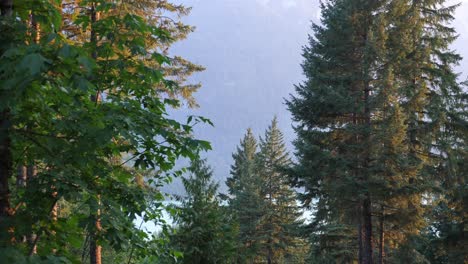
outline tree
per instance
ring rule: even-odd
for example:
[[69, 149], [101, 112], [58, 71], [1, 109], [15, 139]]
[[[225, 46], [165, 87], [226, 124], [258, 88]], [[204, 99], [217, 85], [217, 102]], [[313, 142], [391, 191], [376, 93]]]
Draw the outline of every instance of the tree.
[[446, 165], [453, 150], [464, 144], [460, 139], [461, 131], [456, 123], [463, 122], [463, 110], [466, 106], [466, 101], [460, 100], [463, 93], [457, 81], [457, 75], [452, 68], [462, 58], [448, 47], [456, 37], [456, 33], [450, 25], [456, 6], [444, 6], [445, 1], [424, 1], [418, 2], [398, 1], [388, 7], [389, 11], [386, 20], [396, 27], [388, 28], [387, 51], [387, 67], [392, 71], [394, 91], [390, 90], [394, 99], [389, 101], [394, 111], [398, 110], [405, 128], [400, 137], [403, 150], [401, 157], [392, 168], [400, 170], [400, 184], [395, 186], [395, 178], [390, 177], [390, 194], [382, 204], [388, 209], [382, 213], [386, 220], [390, 244], [400, 244], [403, 250], [389, 249], [389, 258], [394, 254], [399, 258], [413, 259], [424, 258], [423, 252], [417, 250], [416, 237], [421, 233], [426, 233], [428, 221], [436, 197], [443, 193], [450, 193], [450, 187], [440, 193], [440, 182], [446, 182], [450, 177]]
[[268, 263], [277, 263], [286, 256], [291, 253], [293, 249], [299, 241], [297, 236], [298, 220], [300, 213], [297, 206], [294, 191], [289, 187], [287, 175], [282, 169], [290, 165], [290, 160], [287, 153], [282, 134], [278, 127], [277, 117], [275, 117], [265, 133], [264, 138], [260, 138], [258, 158], [258, 176], [261, 180], [261, 194], [264, 200], [265, 207], [259, 228], [262, 238], [262, 248], [263, 254], [266, 258]]
[[[266, 262], [271, 263], [284, 263], [292, 259], [294, 253], [299, 253], [302, 242], [297, 233], [299, 224], [298, 219], [300, 215], [293, 190], [289, 187], [287, 175], [285, 169], [290, 162], [283, 140], [283, 136], [277, 125], [277, 119], [274, 118], [271, 125], [265, 133], [264, 138], [260, 138], [259, 148], [257, 152], [257, 142], [251, 130], [248, 129], [237, 150], [233, 155], [234, 163], [231, 167], [231, 175], [226, 182], [229, 189], [229, 203], [236, 216], [238, 227], [238, 251], [237, 262], [260, 263]], [[299, 256], [296, 261], [301, 261]]]
[[446, 121], [441, 140], [443, 152], [439, 153], [440, 159], [437, 168], [439, 184], [433, 195], [434, 206], [428, 215], [430, 224], [426, 231], [422, 233], [422, 245], [420, 251], [424, 253], [431, 263], [463, 263], [466, 259], [466, 255], [464, 247], [466, 244], [466, 222], [467, 216], [466, 203], [468, 198], [466, 190], [467, 152], [466, 146], [468, 113], [467, 108], [467, 99], [466, 94], [455, 93], [450, 96], [452, 103], [449, 108], [450, 112]]
[[[385, 249], [397, 251], [397, 245], [409, 245], [412, 236], [416, 235], [423, 229], [425, 222], [425, 195], [435, 187], [437, 156], [441, 141], [440, 132], [446, 129], [444, 121], [449, 113], [450, 100], [448, 94], [459, 94], [459, 87], [451, 67], [460, 58], [448, 49], [448, 45], [454, 38], [454, 30], [444, 24], [451, 20], [454, 7], [443, 7], [433, 1], [337, 1], [328, 2], [322, 5], [322, 25], [313, 25], [314, 34], [304, 52], [303, 70], [307, 80], [296, 87], [296, 93], [287, 103], [296, 123], [298, 163], [293, 174], [297, 186], [306, 189], [302, 199], [306, 205], [315, 205], [315, 217], [311, 225], [316, 248], [322, 254], [348, 261], [358, 258], [359, 263], [373, 263], [376, 237], [379, 237], [378, 257], [380, 264], [384, 261]], [[354, 229], [354, 241], [348, 237], [350, 229]], [[385, 240], [392, 241], [390, 248], [385, 246]]]
[[257, 142], [253, 134], [251, 129], [248, 129], [237, 150], [233, 155], [234, 163], [231, 167], [231, 177], [227, 178], [226, 185], [228, 186], [230, 198], [229, 205], [235, 213], [238, 226], [238, 246], [237, 262], [252, 262], [260, 251], [261, 235], [259, 231], [259, 227], [265, 206], [261, 191], [261, 180], [257, 173]]
[[[294, 172], [297, 187], [305, 187], [305, 193], [302, 197], [306, 206], [316, 200], [315, 217], [312, 223], [313, 232], [318, 236], [335, 240], [340, 237], [324, 231], [336, 225], [342, 230], [357, 228], [355, 235], [359, 240], [359, 254], [364, 263], [372, 263], [372, 239], [371, 202], [368, 188], [369, 180], [368, 160], [371, 141], [369, 137], [370, 127], [369, 114], [370, 69], [372, 65], [368, 58], [369, 54], [367, 37], [369, 29], [368, 20], [372, 11], [368, 2], [360, 4], [352, 1], [331, 1], [322, 5], [322, 26], [312, 25], [315, 35], [311, 37], [309, 47], [304, 48], [304, 58], [303, 69], [307, 79], [303, 84], [296, 86], [297, 95], [292, 97], [287, 104], [297, 125], [295, 129], [298, 137], [295, 143], [299, 163]], [[342, 259], [354, 258], [354, 250], [349, 257], [349, 248], [336, 248], [330, 247], [331, 251], [340, 252]], [[335, 254], [324, 249], [323, 253]], [[324, 241], [321, 248], [326, 249]]]
[[[8, 182], [13, 170], [12, 158], [11, 139], [10, 133], [11, 127], [10, 119], [11, 111], [10, 106], [6, 103], [2, 103], [0, 110], [0, 156], [2, 161], [0, 163], [0, 227], [4, 230], [8, 228], [8, 219], [11, 214], [10, 193], [9, 182]], [[12, 21], [11, 17], [13, 8], [13, 0], [2, 0], [0, 3], [0, 15], [3, 23], [7, 23]], [[6, 232], [2, 231], [0, 237], [1, 241], [6, 241]], [[2, 102], [7, 95], [2, 92], [1, 96]], [[11, 42], [13, 38], [9, 35], [6, 41]], [[2, 55], [5, 50], [5, 46], [0, 49]]]
[[235, 253], [235, 240], [232, 217], [227, 212], [225, 207], [221, 205], [218, 196], [218, 185], [212, 181], [212, 169], [206, 164], [206, 160], [194, 160], [189, 168], [190, 176], [182, 179], [186, 191], [186, 195], [178, 198], [180, 206], [176, 206], [178, 212], [175, 218], [175, 222], [177, 225], [176, 232], [173, 236], [172, 239], [176, 249], [183, 253], [183, 263], [196, 263], [200, 264], [205, 263], [229, 263]]
[[[12, 154], [10, 170], [2, 170], [2, 202], [11, 201], [3, 204], [7, 216], [2, 215], [0, 230], [2, 258], [14, 263], [10, 258], [28, 254], [30, 247], [16, 241], [29, 234], [38, 234], [33, 246], [38, 244], [38, 258], [54, 255], [77, 261], [69, 243], [77, 247], [84, 244], [84, 229], [92, 232], [95, 223], [89, 216], [100, 210], [102, 227], [96, 235], [97, 245], [112, 246], [114, 250], [131, 250], [132, 244], [145, 245], [146, 234], [140, 232], [133, 224], [133, 220], [143, 213], [158, 222], [161, 215], [159, 203], [162, 197], [153, 191], [135, 182], [135, 171], [127, 168], [124, 164], [140, 169], [151, 168], [160, 172], [147, 180], [157, 185], [180, 172], [170, 173], [178, 157], [195, 158], [200, 150], [209, 148], [209, 143], [192, 138], [192, 125], [207, 119], [191, 117], [185, 125], [167, 117], [167, 108], [180, 106], [180, 100], [164, 98], [154, 87], [176, 88], [176, 83], [165, 79], [162, 70], [149, 65], [156, 64], [162, 66], [170, 60], [156, 49], [150, 49], [148, 38], [155, 42], [170, 35], [159, 27], [146, 23], [145, 18], [133, 13], [125, 12], [116, 1], [81, 1], [78, 6], [58, 6], [56, 2], [19, 0], [14, 3], [14, 9], [7, 12], [11, 17], [1, 17], [0, 95], [1, 109], [7, 109], [10, 114], [2, 132], [8, 142], [3, 148], [2, 161], [8, 161], [7, 152]], [[39, 172], [25, 189], [14, 189], [8, 179], [14, 174], [11, 168], [28, 163], [33, 160]], [[65, 218], [61, 213], [56, 221], [51, 217], [51, 209], [59, 202], [72, 204], [81, 209]], [[36, 42], [27, 25], [32, 12], [41, 29], [41, 39]], [[74, 38], [64, 34], [70, 28], [81, 28], [84, 36]], [[102, 16], [94, 21], [89, 7]], [[121, 162], [115, 162], [116, 157], [125, 157]], [[75, 13], [75, 15], [67, 17], [66, 12]], [[157, 253], [146, 250], [145, 254]], [[100, 103], [95, 102], [102, 96]]]
[[[171, 3], [171, 1], [165, 0], [157, 0], [153, 1], [143, 0], [135, 0], [119, 2], [110, 1], [104, 6], [99, 6], [99, 0], [94, 11], [96, 14], [95, 18], [99, 20], [109, 16], [120, 16], [124, 14], [118, 10], [126, 10], [126, 14], [132, 14], [141, 18], [146, 24], [166, 32], [157, 38], [149, 37], [144, 40], [148, 50], [158, 50], [167, 59], [169, 63], [163, 65], [158, 62], [151, 59], [144, 60], [147, 66], [161, 71], [168, 80], [174, 81], [177, 85], [169, 89], [163, 85], [159, 85], [155, 84], [154, 89], [163, 94], [168, 95], [172, 98], [177, 98], [181, 99], [191, 107], [196, 107], [197, 103], [193, 97], [193, 93], [201, 87], [201, 83], [192, 83], [187, 80], [193, 74], [204, 70], [204, 67], [193, 63], [177, 55], [173, 56], [170, 51], [173, 44], [182, 40], [186, 39], [189, 34], [193, 32], [195, 28], [182, 22], [182, 18], [189, 15], [191, 8], [180, 4]], [[65, 0], [62, 4], [62, 10], [65, 21], [70, 22], [78, 15], [91, 19], [91, 5], [92, 1], [74, 0]], [[67, 23], [63, 28], [64, 33], [68, 39], [80, 42], [87, 42], [90, 36], [90, 25], [86, 25], [86, 30], [72, 23]], [[112, 5], [120, 7], [118, 8], [107, 8]], [[101, 12], [105, 9], [108, 9], [106, 12]]]

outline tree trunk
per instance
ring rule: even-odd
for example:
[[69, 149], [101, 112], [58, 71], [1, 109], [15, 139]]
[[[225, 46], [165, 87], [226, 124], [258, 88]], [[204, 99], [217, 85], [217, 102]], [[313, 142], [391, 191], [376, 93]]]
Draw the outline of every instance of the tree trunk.
[[[0, 242], [6, 241], [11, 239], [9, 235], [12, 231], [8, 223], [7, 223], [12, 213], [10, 202], [10, 194], [9, 183], [8, 181], [13, 172], [13, 167], [11, 146], [10, 129], [11, 124], [10, 121], [10, 109], [6, 108], [0, 110], [1, 111], [0, 116]], [[13, 12], [13, 0], [0, 0], [0, 16], [11, 16]], [[4, 100], [1, 97], [0, 100]]]
[[[101, 230], [102, 229], [101, 225], [100, 214], [100, 209], [98, 209], [96, 213], [96, 215], [93, 221], [95, 224], [95, 229], [94, 233], [90, 236], [90, 264], [101, 264], [102, 247], [97, 243], [98, 234]], [[97, 198], [100, 199], [100, 197]]]
[[39, 43], [41, 36], [40, 24], [37, 21], [36, 17], [32, 12], [30, 16], [31, 23], [31, 27], [32, 35], [34, 43]]
[[363, 245], [362, 264], [373, 264], [373, 260], [372, 239], [372, 226], [371, 205], [371, 201], [369, 197], [369, 195], [367, 195], [367, 197], [363, 200], [362, 213], [363, 224], [362, 231], [362, 243]]
[[[101, 212], [99, 208], [95, 215], [93, 220], [95, 224], [95, 231], [91, 234], [90, 239], [90, 264], [101, 264], [101, 254], [102, 248], [97, 242], [98, 234], [101, 230], [101, 221], [100, 216]], [[91, 3], [91, 25], [90, 40], [91, 44], [97, 45], [97, 34], [94, 28], [94, 24], [99, 20], [99, 12], [96, 11], [96, 3]], [[90, 99], [95, 102], [98, 103], [100, 99], [99, 93], [97, 93], [94, 98], [93, 95]], [[95, 48], [91, 55], [93, 59], [97, 60], [97, 53]], [[99, 194], [97, 198], [98, 199], [98, 203], [100, 206], [100, 198]]]
[[270, 264], [272, 263], [272, 255], [273, 255], [271, 246], [268, 247], [267, 263]]
[[27, 167], [23, 165], [19, 165], [21, 166], [18, 166], [17, 173], [16, 184], [18, 188], [25, 187], [26, 187], [27, 179]]
[[[30, 245], [30, 251], [29, 255], [33, 255], [37, 254], [37, 245], [39, 237], [37, 236], [38, 235], [33, 233], [29, 235], [28, 240], [28, 241]], [[37, 175], [37, 169], [35, 165], [28, 165], [27, 168], [27, 181], [29, 181], [36, 177]]]
[[359, 222], [358, 223], [358, 262], [359, 264], [363, 263], [362, 256], [363, 256], [363, 252], [362, 233], [362, 219], [361, 214], [362, 216], [361, 210], [362, 212], [362, 207], [360, 204], [358, 207], [358, 217], [357, 217]]
[[101, 246], [97, 244], [96, 240], [98, 240], [93, 236], [92, 235], [90, 242], [90, 264], [101, 264]]
[[379, 234], [380, 232], [379, 241], [379, 259], [378, 263], [380, 264], [384, 264], [384, 254], [385, 256], [384, 249], [384, 207], [382, 204], [381, 209], [381, 214], [379, 224]]

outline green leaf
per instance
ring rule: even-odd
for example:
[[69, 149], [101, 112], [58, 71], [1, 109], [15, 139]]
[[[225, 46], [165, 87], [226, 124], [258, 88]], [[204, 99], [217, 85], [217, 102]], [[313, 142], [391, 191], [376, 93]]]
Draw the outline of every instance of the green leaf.
[[30, 75], [36, 75], [42, 72], [47, 68], [46, 65], [47, 62], [51, 62], [38, 53], [30, 53], [32, 54], [27, 54], [21, 61], [17, 67], [18, 71], [21, 72], [25, 71], [29, 72]]

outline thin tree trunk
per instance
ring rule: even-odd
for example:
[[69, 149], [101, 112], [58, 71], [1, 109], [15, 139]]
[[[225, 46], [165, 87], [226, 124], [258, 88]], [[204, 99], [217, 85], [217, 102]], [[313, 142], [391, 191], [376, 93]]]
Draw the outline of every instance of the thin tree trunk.
[[[97, 243], [98, 233], [102, 230], [101, 223], [101, 212], [99, 208], [94, 216], [95, 228], [93, 232], [90, 237], [90, 264], [101, 264], [102, 247]], [[90, 42], [97, 46], [97, 34], [94, 28], [94, 24], [99, 20], [99, 12], [96, 11], [96, 3], [91, 3], [91, 23]], [[99, 93], [94, 97], [89, 98], [97, 103], [98, 103], [100, 99]], [[95, 48], [91, 55], [93, 59], [97, 59], [97, 53]], [[100, 206], [100, 194], [97, 198], [98, 199], [98, 203]]]
[[[28, 241], [30, 245], [30, 251], [29, 255], [33, 255], [37, 254], [37, 246], [38, 240], [39, 238], [37, 234], [32, 233], [32, 234], [29, 235], [28, 240]], [[36, 177], [37, 175], [37, 170], [36, 166], [32, 165], [28, 165], [27, 168], [27, 181], [29, 181]]]
[[361, 214], [362, 216], [361, 210], [362, 212], [362, 207], [360, 204], [358, 207], [358, 251], [358, 262], [359, 264], [363, 263], [363, 251], [362, 230], [362, 219]]
[[[368, 185], [369, 177], [368, 169], [369, 165], [370, 156], [369, 149], [371, 140], [372, 141], [370, 132], [371, 130], [371, 123], [370, 94], [370, 85], [369, 78], [370, 80], [367, 58], [365, 54], [363, 57], [362, 77], [363, 81], [364, 109], [364, 116], [366, 131], [365, 129], [363, 142], [365, 145], [365, 149], [363, 159], [363, 166], [366, 185]], [[373, 264], [372, 232], [372, 205], [370, 193], [366, 190], [362, 208], [363, 226], [363, 264]], [[366, 24], [365, 32], [363, 36], [363, 47], [367, 46], [368, 38], [367, 30], [371, 23], [369, 20]]]
[[19, 165], [21, 166], [18, 166], [17, 173], [16, 184], [18, 188], [22, 188], [26, 187], [27, 181], [27, 167], [23, 165]]
[[[0, 242], [5, 245], [11, 240], [11, 234], [12, 230], [7, 220], [12, 216], [12, 211], [10, 203], [10, 198], [9, 179], [13, 173], [13, 168], [10, 133], [11, 121], [11, 116], [10, 109], [6, 108], [0, 110], [0, 183]], [[0, 15], [4, 17], [13, 15], [13, 0], [0, 0]]]
[[[56, 223], [58, 219], [58, 208], [59, 210], [58, 201], [58, 193], [55, 186], [53, 186], [51, 187], [52, 191], [52, 194], [51, 194], [54, 201], [55, 201], [51, 210], [51, 220], [54, 222], [52, 223]], [[56, 232], [55, 227], [52, 231], [51, 229], [51, 234], [54, 238], [55, 240]], [[56, 248], [52, 248], [52, 252], [55, 254], [57, 251], [57, 249]]]
[[31, 24], [32, 34], [34, 43], [39, 43], [41, 36], [40, 28], [40, 24], [38, 23], [36, 18], [34, 14], [32, 12], [30, 16]]
[[[101, 212], [99, 208], [96, 213], [95, 217], [93, 220], [95, 224], [95, 230], [93, 234], [91, 235], [90, 244], [90, 264], [101, 264], [102, 247], [97, 243], [98, 234], [102, 229], [100, 216]], [[98, 206], [100, 206], [100, 196], [98, 196]]]
[[267, 263], [270, 264], [272, 263], [272, 256], [273, 254], [271, 246], [269, 246], [268, 249]]
[[372, 237], [372, 228], [371, 205], [371, 201], [368, 194], [367, 195], [363, 202], [362, 213], [363, 224], [362, 233], [363, 252], [362, 257], [362, 264], [373, 264], [373, 260]]
[[380, 235], [379, 238], [379, 259], [378, 263], [380, 264], [384, 264], [384, 258], [385, 254], [384, 249], [384, 234], [385, 236], [384, 229], [384, 207], [382, 204], [381, 209], [381, 214], [379, 224], [379, 231]]
[[[27, 167], [23, 165], [19, 165], [21, 166], [18, 166], [17, 170], [16, 185], [17, 189], [25, 188], [27, 184]], [[26, 243], [27, 241], [27, 236], [25, 235], [23, 235], [20, 242], [22, 243]], [[16, 206], [19, 208], [20, 205]]]

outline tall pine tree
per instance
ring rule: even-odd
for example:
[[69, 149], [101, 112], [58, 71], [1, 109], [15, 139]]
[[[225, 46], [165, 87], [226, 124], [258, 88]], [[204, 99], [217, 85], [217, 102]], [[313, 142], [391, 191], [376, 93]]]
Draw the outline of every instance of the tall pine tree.
[[[312, 223], [313, 247], [327, 262], [337, 258], [348, 262], [357, 258], [360, 263], [373, 263], [377, 249], [379, 262], [383, 263], [386, 249], [396, 249], [404, 245], [409, 246], [411, 237], [418, 234], [425, 224], [424, 214], [427, 203], [424, 199], [434, 186], [438, 152], [443, 151], [440, 133], [449, 127], [444, 124], [449, 114], [450, 95], [460, 91], [451, 67], [460, 58], [447, 48], [454, 39], [454, 31], [445, 24], [452, 19], [453, 7], [442, 7], [443, 1], [391, 1], [337, 0], [322, 4], [322, 25], [313, 25], [315, 35], [311, 37], [309, 46], [304, 49], [303, 69], [307, 78], [304, 83], [296, 87], [297, 94], [289, 100], [288, 105], [297, 124], [296, 131], [298, 138], [295, 143], [299, 161], [296, 167], [296, 185], [305, 188], [304, 203], [314, 205], [315, 217]], [[385, 240], [392, 242], [386, 247]], [[354, 233], [349, 233], [350, 228], [355, 229]]]
[[218, 184], [212, 181], [212, 169], [206, 164], [206, 160], [194, 160], [189, 168], [190, 176], [182, 179], [186, 194], [178, 199], [181, 204], [178, 208], [178, 213], [175, 218], [177, 226], [177, 232], [172, 238], [174, 246], [183, 253], [183, 263], [199, 264], [222, 263], [228, 263], [232, 258], [235, 252], [235, 239], [231, 215], [227, 214], [224, 208], [220, 205], [220, 201], [218, 197]]
[[300, 215], [296, 201], [294, 192], [289, 186], [284, 168], [290, 165], [291, 162], [284, 143], [283, 135], [278, 127], [277, 117], [275, 117], [265, 133], [264, 137], [260, 138], [258, 158], [258, 177], [260, 177], [262, 184], [261, 194], [264, 200], [264, 207], [261, 223], [259, 229], [262, 235], [262, 253], [266, 257], [267, 263], [279, 263], [290, 255], [296, 245], [299, 241], [297, 237], [297, 221]]
[[230, 199], [230, 205], [235, 213], [238, 226], [238, 251], [237, 262], [244, 263], [251, 263], [260, 251], [261, 235], [258, 229], [263, 214], [264, 202], [261, 191], [261, 181], [257, 174], [257, 141], [254, 136], [251, 129], [248, 129], [237, 150], [233, 155], [234, 163], [231, 167], [231, 177], [228, 178], [226, 183], [229, 189]]

